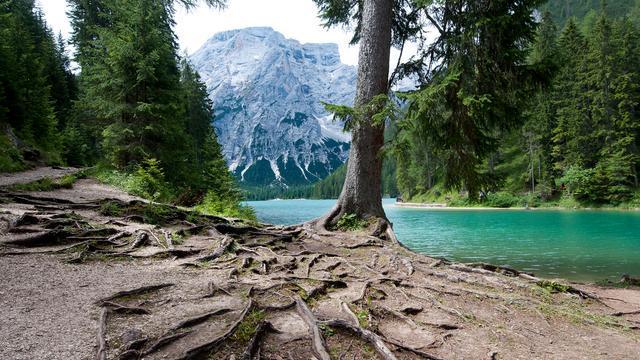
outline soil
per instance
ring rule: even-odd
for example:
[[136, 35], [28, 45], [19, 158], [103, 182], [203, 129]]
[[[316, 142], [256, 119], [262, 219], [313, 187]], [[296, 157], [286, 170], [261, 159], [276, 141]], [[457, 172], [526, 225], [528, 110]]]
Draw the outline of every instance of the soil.
[[[75, 183], [72, 189], [33, 193], [0, 192], [0, 359], [456, 359], [638, 359], [640, 352], [640, 289], [627, 289], [563, 282], [545, 282], [528, 274], [484, 264], [458, 264], [414, 253], [398, 245], [360, 233], [319, 232], [303, 226], [282, 228], [199, 214], [180, 208], [146, 202], [86, 178]], [[0, 177], [0, 184], [33, 181], [52, 174], [52, 170], [40, 170], [38, 177], [29, 173], [27, 181], [15, 175], [9, 179]]]

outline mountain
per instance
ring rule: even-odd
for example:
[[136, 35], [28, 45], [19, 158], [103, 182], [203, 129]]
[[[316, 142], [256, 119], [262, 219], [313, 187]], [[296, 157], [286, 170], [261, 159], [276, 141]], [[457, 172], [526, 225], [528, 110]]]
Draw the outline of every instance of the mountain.
[[227, 31], [213, 35], [190, 59], [206, 84], [216, 112], [214, 125], [231, 171], [246, 185], [257, 186], [280, 184], [288, 186], [312, 183], [327, 176], [345, 162], [348, 156], [350, 136], [342, 131], [342, 124], [333, 122], [332, 117], [324, 108], [321, 102], [348, 105], [352, 105], [355, 92], [356, 68], [341, 63], [337, 44], [303, 44], [288, 38], [270, 28], [261, 27]]

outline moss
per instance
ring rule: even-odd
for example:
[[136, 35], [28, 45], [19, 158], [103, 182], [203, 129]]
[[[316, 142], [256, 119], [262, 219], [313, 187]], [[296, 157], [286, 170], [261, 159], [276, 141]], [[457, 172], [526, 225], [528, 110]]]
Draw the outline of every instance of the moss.
[[266, 312], [262, 310], [255, 309], [250, 311], [240, 324], [238, 326], [232, 337], [234, 340], [243, 343], [249, 342], [253, 335], [256, 331], [259, 324], [266, 316]]

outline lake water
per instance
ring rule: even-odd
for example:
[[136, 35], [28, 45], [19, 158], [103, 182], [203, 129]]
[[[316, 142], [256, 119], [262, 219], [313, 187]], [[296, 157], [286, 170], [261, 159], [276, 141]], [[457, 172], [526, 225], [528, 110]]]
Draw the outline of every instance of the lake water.
[[[541, 210], [452, 210], [412, 209], [395, 207], [393, 199], [385, 199], [384, 203], [387, 214], [401, 242], [416, 252], [463, 262], [485, 262], [533, 272], [538, 276], [564, 278], [577, 281], [595, 281], [607, 278], [616, 280], [624, 273], [640, 276], [640, 211]], [[259, 220], [273, 224], [296, 224], [318, 217], [328, 211], [334, 204], [336, 200], [273, 200], [247, 203], [256, 209]]]

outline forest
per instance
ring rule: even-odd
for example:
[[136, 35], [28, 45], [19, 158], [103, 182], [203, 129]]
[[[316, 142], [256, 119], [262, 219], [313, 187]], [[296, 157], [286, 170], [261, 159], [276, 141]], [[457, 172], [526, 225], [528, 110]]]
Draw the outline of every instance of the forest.
[[[5, 149], [0, 156], [0, 172], [23, 170], [33, 163], [45, 163], [51, 165], [91, 166], [98, 179], [124, 188], [129, 192], [152, 200], [172, 202], [185, 205], [196, 205], [204, 211], [252, 218], [251, 210], [240, 205], [241, 193], [227, 167], [212, 127], [213, 109], [204, 85], [185, 57], [179, 56], [176, 36], [173, 30], [174, 3], [148, 0], [136, 1], [70, 1], [70, 17], [73, 28], [71, 43], [76, 51], [71, 55], [62, 36], [53, 34], [33, 0], [3, 1], [0, 11], [0, 100], [1, 145]], [[71, 57], [78, 64], [80, 72], [71, 68]], [[182, 5], [193, 6], [191, 1], [181, 1]]]
[[[2, 43], [0, 62], [0, 142], [5, 150], [0, 155], [0, 171], [20, 171], [36, 161], [53, 165], [92, 166], [99, 178], [143, 197], [189, 205], [199, 204], [211, 211], [250, 216], [250, 211], [238, 205], [242, 198], [256, 200], [274, 198], [337, 198], [343, 186], [346, 165], [324, 180], [309, 186], [240, 188], [227, 170], [211, 122], [213, 110], [203, 83], [186, 58], [180, 55], [173, 27], [174, 2], [71, 1], [72, 38], [69, 44], [50, 30], [34, 1], [5, 1], [0, 9], [0, 35]], [[638, 118], [640, 62], [638, 19], [640, 4], [636, 1], [613, 2], [556, 0], [540, 6], [538, 29], [534, 40], [527, 45], [525, 62], [537, 72], [537, 77], [521, 84], [522, 93], [535, 93], [526, 99], [513, 99], [507, 112], [508, 124], [480, 123], [471, 139], [443, 128], [463, 119], [451, 119], [452, 104], [444, 98], [453, 73], [434, 74], [416, 91], [397, 95], [405, 105], [394, 118], [389, 118], [385, 138], [382, 194], [414, 202], [447, 202], [454, 205], [537, 206], [545, 204], [568, 206], [618, 205], [633, 206], [638, 200]], [[453, 142], [472, 144], [468, 149], [457, 148]], [[178, 1], [190, 7], [191, 1]]]
[[[437, 131], [444, 131], [441, 136], [451, 136], [447, 129], [438, 129], [437, 121], [447, 117], [452, 109], [433, 103], [428, 112], [417, 113], [410, 109], [388, 123], [383, 172], [383, 195], [400, 198], [409, 202], [435, 202], [458, 206], [524, 207], [551, 206], [573, 207], [594, 206], [610, 206], [633, 207], [640, 203], [638, 188], [639, 165], [638, 132], [640, 125], [640, 64], [637, 60], [640, 56], [638, 18], [632, 16], [640, 7], [632, 2], [616, 2], [601, 8], [598, 1], [569, 6], [563, 1], [552, 1], [542, 8], [538, 30], [527, 52], [526, 62], [541, 69], [541, 73], [529, 100], [519, 102], [509, 125], [503, 128], [487, 128], [483, 135], [487, 137], [482, 151], [474, 151], [473, 176], [464, 181], [451, 162], [452, 146], [438, 137]], [[289, 188], [284, 191], [277, 188], [250, 189], [248, 197], [252, 199], [285, 198], [338, 198], [346, 172], [344, 166], [329, 177], [310, 186]], [[434, 100], [433, 85], [424, 90], [398, 95], [413, 107], [422, 99]], [[470, 178], [477, 182], [472, 193], [468, 191]]]
[[[600, 10], [594, 22], [580, 22], [570, 17], [562, 29], [558, 29], [550, 12], [544, 12], [528, 58], [530, 64], [541, 64], [549, 74], [544, 83], [539, 84], [534, 97], [523, 103], [516, 126], [499, 129], [487, 129], [487, 138], [495, 146], [478, 159], [476, 171], [480, 182], [476, 188], [492, 205], [507, 206], [535, 206], [541, 202], [558, 200], [569, 206], [582, 204], [621, 204], [638, 201], [638, 170], [639, 162], [638, 141], [640, 92], [639, 83], [640, 70], [638, 59], [640, 52], [636, 19], [624, 16], [615, 18]], [[398, 160], [398, 188], [405, 199], [421, 201], [443, 200], [446, 195], [452, 201], [464, 204], [469, 201], [445, 190], [447, 184], [461, 189], [468, 188], [468, 184], [459, 181], [450, 182], [449, 154], [445, 154], [424, 117], [402, 119], [394, 150]], [[442, 117], [450, 109], [442, 108], [439, 112], [427, 116]]]

